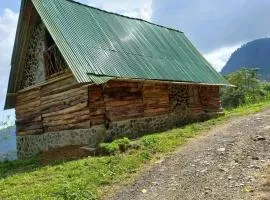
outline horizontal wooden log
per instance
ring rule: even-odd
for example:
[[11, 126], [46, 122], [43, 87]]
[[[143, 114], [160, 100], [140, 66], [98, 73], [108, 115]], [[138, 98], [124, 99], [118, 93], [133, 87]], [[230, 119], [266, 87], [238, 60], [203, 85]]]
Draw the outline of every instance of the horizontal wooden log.
[[51, 120], [53, 121], [49, 120], [45, 120], [45, 118], [43, 122], [44, 127], [49, 127], [62, 125], [75, 124], [80, 123], [86, 121], [90, 121], [90, 116], [88, 115], [83, 115], [79, 116], [75, 116], [75, 117], [71, 119], [67, 119]]
[[42, 103], [49, 103], [55, 101], [59, 101], [63, 100], [77, 96], [86, 95], [88, 98], [88, 88], [85, 86], [80, 86], [80, 87], [68, 90], [64, 92], [60, 92], [56, 94], [43, 96], [41, 98]]
[[110, 81], [108, 85], [107, 84], [106, 88], [112, 88], [117, 87], [115, 88], [124, 87], [133, 88], [137, 88], [139, 87], [139, 83], [137, 82], [133, 82], [117, 81]]
[[90, 118], [91, 125], [94, 126], [95, 125], [99, 125], [104, 124], [105, 120], [105, 115], [92, 115]]
[[30, 98], [31, 97], [27, 98], [25, 98], [19, 97], [21, 98], [16, 98], [15, 107], [18, 107], [26, 104], [30, 102], [34, 102], [40, 100], [40, 96], [38, 95], [36, 96], [34, 96]]
[[131, 106], [135, 106], [139, 105], [143, 106], [143, 101], [140, 99], [137, 99], [133, 100], [127, 100], [119, 101], [115, 100], [117, 101], [106, 102], [106, 109], [112, 108], [115, 107], [117, 108], [121, 106], [121, 107], [124, 106], [122, 107]]
[[89, 112], [90, 116], [100, 115], [104, 115], [105, 113], [105, 105], [104, 107], [100, 107], [92, 108], [94, 107], [90, 108]]
[[[46, 113], [55, 111], [66, 108], [75, 104], [80, 103], [87, 102], [88, 98], [86, 95], [81, 95], [83, 96], [77, 96], [71, 97], [67, 99], [65, 99], [61, 101], [56, 101], [48, 103], [42, 103], [42, 106], [40, 106], [40, 110], [44, 113], [46, 112]], [[57, 109], [57, 107], [62, 107], [59, 109]]]
[[40, 122], [37, 122], [25, 125], [17, 125], [16, 128], [18, 132], [20, 132], [25, 131], [23, 132], [29, 131], [43, 129], [42, 121], [38, 121]]
[[83, 102], [85, 103], [80, 103], [76, 105], [74, 105], [65, 109], [59, 111], [47, 113], [46, 114], [42, 114], [43, 117], [48, 117], [58, 115], [62, 115], [71, 113], [79, 111], [87, 107], [88, 106], [88, 102]]
[[28, 112], [29, 110], [33, 110], [40, 106], [40, 100], [36, 100], [38, 101], [33, 101], [25, 103], [25, 104], [20, 106], [16, 106], [17, 113], [18, 112]]
[[33, 110], [26, 112], [21, 113], [16, 111], [16, 118], [18, 119], [23, 118], [27, 118], [33, 116], [40, 116], [41, 114], [40, 110], [38, 109], [34, 110]]
[[24, 91], [18, 91], [17, 93], [17, 97], [23, 96], [22, 97], [30, 95], [35, 95], [39, 94], [40, 88], [41, 87], [36, 87], [30, 90]]
[[76, 118], [78, 116], [83, 116], [88, 115], [89, 117], [89, 110], [87, 109], [82, 110], [77, 112], [69, 113], [71, 114], [57, 115], [48, 117], [44, 117], [43, 120], [45, 122], [50, 122], [60, 120], [67, 120]]
[[35, 130], [21, 131], [17, 131], [17, 135], [19, 136], [34, 135], [42, 134], [43, 133], [43, 129], [37, 129]]
[[71, 88], [74, 84], [78, 84], [77, 83], [76, 79], [72, 76], [70, 77], [68, 77], [64, 79], [54, 82], [51, 83], [43, 86], [41, 89], [41, 93], [44, 94], [50, 93], [55, 91], [62, 87], [71, 86]]
[[67, 130], [82, 129], [86, 129], [90, 128], [90, 121], [84, 121], [86, 122], [82, 122], [77, 124], [70, 124], [58, 126], [45, 128], [47, 129], [45, 130], [48, 132], [53, 132]]
[[21, 118], [16, 118], [16, 124], [19, 125], [27, 124], [33, 122], [42, 121], [41, 115], [35, 115], [37, 116], [30, 115], [32, 116]]
[[55, 106], [50, 107], [45, 109], [42, 109], [41, 112], [43, 115], [46, 114], [57, 112], [62, 112], [60, 111], [68, 109], [79, 104], [86, 104], [86, 106], [88, 106], [88, 102], [86, 101], [84, 100], [86, 99], [78, 99], [78, 100], [66, 103], [61, 105]]

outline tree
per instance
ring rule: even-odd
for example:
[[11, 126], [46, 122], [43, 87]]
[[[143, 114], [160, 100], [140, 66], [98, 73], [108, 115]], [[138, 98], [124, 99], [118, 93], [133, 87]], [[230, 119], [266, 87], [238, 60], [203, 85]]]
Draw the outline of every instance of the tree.
[[266, 92], [264, 91], [261, 83], [258, 77], [258, 69], [255, 68], [253, 69], [242, 68], [242, 69], [238, 71], [228, 75], [225, 78], [233, 85], [237, 87], [229, 87], [223, 88], [222, 93], [222, 104], [224, 108], [231, 108], [236, 107], [240, 105], [250, 103], [254, 103], [259, 101], [266, 96]]

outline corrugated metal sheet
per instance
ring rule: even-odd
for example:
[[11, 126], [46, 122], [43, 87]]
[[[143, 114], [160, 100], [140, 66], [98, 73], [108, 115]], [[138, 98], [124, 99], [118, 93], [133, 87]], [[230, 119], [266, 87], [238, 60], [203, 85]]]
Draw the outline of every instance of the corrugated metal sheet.
[[182, 32], [141, 20], [131, 18], [108, 12], [84, 5], [68, 0], [22, 0], [20, 16], [12, 60], [12, 65], [5, 107], [7, 109], [14, 107], [15, 94], [17, 91], [20, 80], [22, 69], [18, 63], [22, 58], [20, 57], [27, 29], [25, 25], [29, 23], [24, 20], [23, 15], [26, 5], [31, 1], [42, 19], [78, 82], [93, 82], [97, 84], [102, 84], [112, 79], [131, 79], [158, 80], [178, 82], [188, 82], [218, 85], [230, 85], [219, 73], [217, 73], [211, 66], [201, 55]]
[[106, 81], [111, 79], [106, 77], [158, 80], [194, 82], [201, 83], [225, 85], [229, 83], [218, 73], [214, 70], [211, 66], [201, 55], [185, 36], [182, 32], [170, 29], [141, 20], [126, 17], [104, 11], [67, 0], [32, 0], [33, 3], [60, 50], [63, 56], [79, 82], [88, 82], [92, 81], [98, 83], [102, 82], [101, 78]]

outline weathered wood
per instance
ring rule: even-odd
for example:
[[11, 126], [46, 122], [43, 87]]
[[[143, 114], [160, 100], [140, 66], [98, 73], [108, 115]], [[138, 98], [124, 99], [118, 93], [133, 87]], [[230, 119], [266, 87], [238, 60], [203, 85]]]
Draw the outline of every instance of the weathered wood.
[[60, 91], [56, 94], [49, 95], [48, 93], [45, 97], [42, 93], [41, 97], [41, 101], [44, 102], [50, 102], [62, 100], [64, 99], [71, 98], [75, 96], [81, 96], [83, 94], [88, 94], [88, 88], [87, 86], [83, 86], [77, 85], [77, 87], [63, 92]]
[[87, 107], [88, 106], [88, 102], [83, 102], [85, 103], [80, 103], [76, 105], [74, 105], [65, 109], [59, 111], [47, 113], [46, 114], [42, 114], [43, 117], [48, 117], [56, 115], [62, 115], [78, 111], [83, 109]]
[[27, 117], [24, 116], [23, 118], [16, 118], [16, 124], [20, 125], [27, 124], [31, 122], [43, 121], [42, 120], [41, 115], [32, 116], [34, 115]]
[[62, 100], [63, 101], [58, 101], [47, 103], [42, 103], [42, 106], [40, 106], [42, 113], [46, 113], [55, 111], [67, 108], [70, 106], [75, 105], [79, 103], [87, 102], [88, 98], [87, 96], [83, 95], [81, 96], [75, 96], [68, 99]]
[[88, 115], [74, 116], [75, 117], [71, 119], [67, 119], [51, 120], [45, 120], [43, 121], [44, 127], [51, 127], [55, 126], [71, 124], [75, 124], [80, 123], [86, 121], [90, 121], [89, 117], [89, 113]]
[[67, 130], [82, 129], [86, 129], [90, 128], [90, 122], [88, 121], [84, 121], [86, 122], [82, 122], [77, 124], [70, 124], [53, 127], [50, 127], [46, 129], [49, 132], [53, 132]]
[[33, 130], [21, 131], [17, 131], [17, 135], [20, 136], [31, 135], [35, 135], [42, 134], [43, 133], [43, 129], [37, 129]]
[[38, 101], [34, 101], [23, 104], [25, 105], [17, 106], [16, 108], [17, 112], [27, 112], [27, 111], [35, 109], [39, 107], [40, 105], [40, 100], [36, 100]]
[[144, 111], [144, 115], [147, 116], [153, 116], [165, 114], [170, 112], [170, 108], [169, 89], [168, 91], [169, 86], [166, 84], [144, 84], [143, 87], [142, 91], [143, 95]]
[[91, 85], [93, 86], [89, 86], [89, 104], [90, 120], [90, 124], [91, 126], [104, 124], [105, 122], [105, 105], [104, 101], [103, 90], [102, 86]]
[[123, 120], [131, 118], [143, 117], [144, 114], [143, 109], [144, 109], [143, 104], [142, 94], [140, 85], [136, 82], [118, 82], [114, 81], [107, 85], [104, 90], [104, 97], [106, 117], [111, 121], [116, 121]]
[[47, 95], [48, 93], [52, 93], [56, 91], [60, 91], [58, 90], [62, 87], [71, 87], [75, 85], [73, 84], [77, 84], [77, 83], [76, 79], [72, 76], [70, 77], [68, 77], [64, 79], [60, 80], [56, 82], [51, 83], [47, 85], [44, 85], [41, 89], [41, 94], [43, 95]]
[[40, 129], [43, 129], [42, 121], [39, 121], [39, 122], [27, 124], [25, 125], [17, 125], [16, 127], [18, 132], [23, 131], [21, 132], [25, 131], [28, 131]]
[[77, 116], [81, 116], [88, 115], [89, 117], [89, 110], [87, 109], [86, 109], [76, 112], [68, 114], [62, 115], [57, 115], [43, 118], [43, 121], [46, 122], [51, 122], [57, 120], [66, 120], [76, 118]]

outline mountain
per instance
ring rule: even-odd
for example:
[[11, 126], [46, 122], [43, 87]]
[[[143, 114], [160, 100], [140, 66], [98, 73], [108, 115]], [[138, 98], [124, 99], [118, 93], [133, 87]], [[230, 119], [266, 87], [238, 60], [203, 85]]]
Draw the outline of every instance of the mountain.
[[224, 75], [237, 71], [243, 67], [250, 68], [258, 68], [260, 77], [262, 80], [266, 80], [270, 81], [270, 38], [262, 38], [264, 39], [260, 39], [249, 42], [238, 49], [232, 54], [229, 60], [222, 70], [221, 73]]
[[16, 158], [16, 127], [14, 126], [4, 129], [1, 129], [0, 132], [0, 162], [7, 159], [12, 160]]

